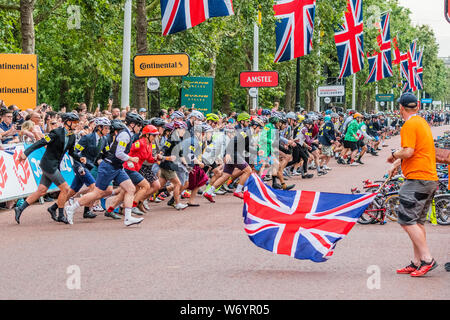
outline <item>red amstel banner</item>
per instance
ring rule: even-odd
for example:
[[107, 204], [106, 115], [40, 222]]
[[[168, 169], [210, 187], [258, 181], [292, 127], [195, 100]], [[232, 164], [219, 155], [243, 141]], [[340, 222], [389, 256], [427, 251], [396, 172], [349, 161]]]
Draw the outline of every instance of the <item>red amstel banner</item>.
[[246, 88], [274, 87], [277, 87], [279, 84], [279, 79], [278, 72], [274, 71], [247, 71], [240, 73], [240, 86]]

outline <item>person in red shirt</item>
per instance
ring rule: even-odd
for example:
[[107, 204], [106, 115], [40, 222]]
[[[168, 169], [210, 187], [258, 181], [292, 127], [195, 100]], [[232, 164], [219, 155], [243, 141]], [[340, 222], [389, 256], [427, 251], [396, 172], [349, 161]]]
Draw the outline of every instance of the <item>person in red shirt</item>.
[[[156, 162], [162, 158], [159, 154], [156, 159], [153, 157], [152, 150], [152, 145], [156, 137], [159, 133], [158, 129], [152, 125], [148, 125], [143, 128], [140, 139], [133, 143], [128, 154], [131, 157], [136, 157], [140, 160], [136, 163], [129, 161], [125, 162], [123, 166], [126, 172], [136, 187], [137, 192], [135, 194], [133, 205], [133, 214], [141, 215], [146, 212], [142, 202], [153, 193], [160, 189], [159, 179], [151, 181], [146, 180], [139, 171], [141, 168], [144, 162], [152, 163]], [[108, 210], [112, 209], [113, 211], [118, 204], [122, 202], [123, 195], [121, 191], [112, 201], [112, 204]]]

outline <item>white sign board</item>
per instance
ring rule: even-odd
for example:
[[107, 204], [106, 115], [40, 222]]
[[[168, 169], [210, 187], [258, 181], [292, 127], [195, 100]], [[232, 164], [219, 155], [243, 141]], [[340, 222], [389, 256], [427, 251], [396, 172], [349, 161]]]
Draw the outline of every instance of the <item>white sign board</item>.
[[157, 78], [149, 78], [147, 82], [147, 86], [150, 91], [157, 91], [159, 89], [160, 85], [159, 79]]
[[28, 160], [21, 162], [19, 159], [24, 150], [24, 146], [18, 146], [14, 149], [8, 149], [0, 151], [0, 201], [6, 201], [10, 199], [14, 199], [21, 195], [25, 196], [37, 191], [37, 185], [31, 170], [31, 167]]
[[318, 97], [340, 97], [345, 96], [345, 86], [324, 86], [318, 88]]

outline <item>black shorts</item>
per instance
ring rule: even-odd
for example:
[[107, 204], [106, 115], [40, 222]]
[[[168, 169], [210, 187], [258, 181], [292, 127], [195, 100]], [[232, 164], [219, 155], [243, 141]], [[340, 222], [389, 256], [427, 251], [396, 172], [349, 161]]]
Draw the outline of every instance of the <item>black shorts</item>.
[[344, 148], [349, 149], [352, 151], [354, 151], [358, 149], [358, 147], [357, 142], [350, 141], [344, 140]]
[[357, 143], [357, 147], [359, 148], [363, 148], [365, 144], [363, 140], [358, 140]]

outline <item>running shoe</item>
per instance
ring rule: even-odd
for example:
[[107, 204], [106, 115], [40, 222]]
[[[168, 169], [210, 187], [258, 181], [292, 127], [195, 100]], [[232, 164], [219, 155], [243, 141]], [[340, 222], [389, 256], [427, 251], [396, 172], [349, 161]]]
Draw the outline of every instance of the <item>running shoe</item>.
[[209, 193], [204, 193], [203, 196], [204, 197], [209, 201], [212, 203], [215, 203], [215, 201], [212, 195], [208, 194]]
[[242, 192], [234, 192], [233, 195], [238, 198], [243, 199], [244, 199], [244, 193]]
[[126, 225], [127, 227], [133, 225], [140, 224], [144, 219], [145, 218], [140, 218], [130, 217], [124, 220], [125, 227]]
[[434, 269], [438, 266], [437, 262], [433, 259], [432, 260], [430, 263], [426, 263], [425, 261], [421, 261], [421, 264], [419, 268], [411, 273], [409, 274], [413, 277], [419, 277], [423, 276], [429, 272], [430, 271]]
[[177, 210], [183, 210], [189, 206], [187, 204], [179, 203], [175, 205], [174, 204], [174, 208]]
[[396, 273], [399, 274], [410, 274], [418, 269], [418, 268], [411, 260], [411, 264], [403, 268], [399, 269], [396, 270]]

